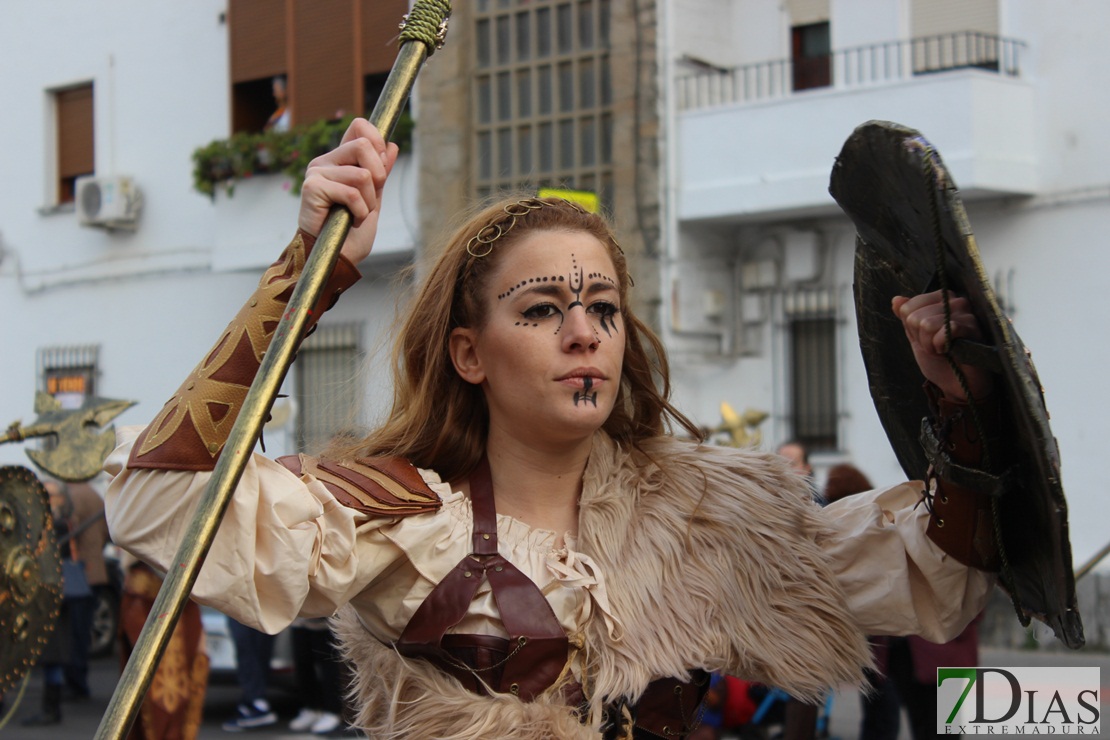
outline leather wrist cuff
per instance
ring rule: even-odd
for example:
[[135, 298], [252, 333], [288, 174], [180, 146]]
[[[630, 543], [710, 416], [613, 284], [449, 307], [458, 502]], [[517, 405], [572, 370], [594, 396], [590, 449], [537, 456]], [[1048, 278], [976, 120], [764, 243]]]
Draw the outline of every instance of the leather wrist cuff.
[[[135, 442], [127, 466], [131, 468], [207, 471], [214, 468], [291, 296], [316, 238], [299, 229], [297, 234], [275, 263], [264, 273], [256, 290], [225, 330], [213, 348], [194, 370]], [[340, 295], [361, 277], [356, 267], [341, 255], [308, 321], [306, 334], [313, 329], [321, 314], [333, 305]]]
[[[1001, 494], [1000, 479], [988, 468], [997, 468], [998, 457], [992, 449], [991, 440], [982, 438], [976, 425], [971, 404], [945, 399], [933, 385], [927, 383], [926, 390], [935, 416], [923, 422], [923, 443], [931, 463], [930, 475], [936, 482], [927, 534], [942, 550], [963, 564], [985, 571], [998, 572], [1000, 560], [994, 540], [992, 498]], [[997, 398], [989, 397], [973, 407], [985, 435], [1000, 427], [1000, 410]]]

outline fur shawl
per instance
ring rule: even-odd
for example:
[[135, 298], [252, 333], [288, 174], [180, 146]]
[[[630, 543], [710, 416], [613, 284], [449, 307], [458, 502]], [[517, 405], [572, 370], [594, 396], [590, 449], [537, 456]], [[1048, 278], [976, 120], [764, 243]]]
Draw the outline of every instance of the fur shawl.
[[610, 607], [623, 629], [612, 639], [599, 618], [587, 626], [587, 692], [594, 712], [585, 726], [553, 696], [525, 703], [509, 695], [477, 697], [424, 661], [403, 659], [363, 629], [352, 606], [341, 610], [334, 623], [345, 657], [357, 667], [352, 693], [360, 712], [356, 722], [374, 738], [599, 738], [600, 708], [611, 699], [639, 696], [654, 677], [687, 677], [690, 667], [724, 672], [783, 688], [799, 698], [817, 699], [829, 688], [846, 682], [858, 685], [870, 658], [867, 641], [854, 624], [843, 595], [819, 548], [825, 526], [803, 483], [779, 458], [764, 453], [688, 443], [666, 437], [650, 440], [634, 451], [623, 450], [599, 433], [585, 474], [580, 506], [578, 550], [592, 557], [605, 574]]

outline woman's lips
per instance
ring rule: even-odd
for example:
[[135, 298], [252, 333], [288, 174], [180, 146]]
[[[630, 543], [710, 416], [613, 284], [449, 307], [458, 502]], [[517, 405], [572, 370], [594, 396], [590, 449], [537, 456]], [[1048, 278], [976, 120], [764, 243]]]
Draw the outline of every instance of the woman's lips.
[[598, 386], [605, 382], [600, 376], [570, 376], [559, 379], [559, 382], [570, 387], [581, 390], [596, 390]]
[[560, 383], [579, 390], [583, 390], [587, 391], [595, 389], [606, 380], [602, 373], [598, 370], [594, 368], [580, 368], [565, 375], [557, 379]]

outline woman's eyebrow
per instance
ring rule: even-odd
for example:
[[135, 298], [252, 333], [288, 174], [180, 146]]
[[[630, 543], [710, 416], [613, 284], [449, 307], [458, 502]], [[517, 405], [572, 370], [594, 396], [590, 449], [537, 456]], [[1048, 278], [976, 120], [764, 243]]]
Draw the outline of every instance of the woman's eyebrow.
[[549, 283], [545, 284], [542, 283], [529, 286], [520, 292], [521, 295], [526, 295], [537, 294], [547, 296], [556, 297], [570, 292], [563, 286]]
[[605, 280], [599, 280], [588, 283], [585, 292], [588, 295], [606, 292], [618, 292], [616, 286]]
[[[528, 286], [519, 292], [520, 295], [538, 295], [554, 297], [558, 297], [571, 294], [573, 292], [564, 284], [541, 283]], [[617, 292], [617, 288], [607, 281], [599, 280], [589, 282], [585, 288], [584, 295], [590, 295], [606, 292]]]

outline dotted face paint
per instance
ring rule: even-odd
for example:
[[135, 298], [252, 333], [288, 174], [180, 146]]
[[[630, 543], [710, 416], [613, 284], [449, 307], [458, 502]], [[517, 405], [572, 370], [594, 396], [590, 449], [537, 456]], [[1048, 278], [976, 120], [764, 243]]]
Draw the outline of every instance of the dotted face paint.
[[[518, 252], [520, 265], [509, 262], [493, 294], [500, 305], [492, 315], [497, 317], [498, 328], [490, 327], [491, 331], [545, 329], [534, 335], [514, 340], [512, 334], [504, 335], [503, 344], [498, 344], [507, 364], [516, 367], [517, 362], [530, 373], [526, 383], [538, 379], [536, 401], [547, 396], [543, 379], [561, 384], [564, 390], [548, 397], [555, 404], [570, 402], [576, 416], [607, 408], [620, 384], [622, 341], [620, 337], [620, 285], [602, 244], [589, 243], [585, 251], [573, 248], [558, 251], [568, 240], [583, 239], [582, 235], [550, 234], [554, 241], [549, 244], [546, 233], [526, 243], [522, 251]], [[546, 372], [540, 370], [541, 362], [530, 358], [548, 357]], [[558, 377], [551, 376], [552, 368], [559, 373]], [[614, 382], [612, 393], [606, 384]]]
[[[508, 299], [518, 291], [538, 287], [566, 285], [573, 298], [562, 310], [555, 302], [544, 302], [531, 307], [522, 312], [522, 319], [515, 322], [515, 326], [538, 327], [541, 320], [558, 316], [559, 320], [555, 335], [561, 330], [566, 313], [580, 306], [596, 323], [594, 331], [596, 341], [601, 342], [600, 329], [610, 339], [618, 330], [616, 319], [619, 309], [612, 302], [605, 300], [597, 301], [587, 306], [582, 298], [587, 285], [603, 283], [616, 289], [617, 283], [612, 277], [599, 272], [585, 274], [583, 269], [577, 262], [576, 256], [571, 254], [572, 266], [568, 275], [538, 276], [522, 280], [497, 296], [498, 300]], [[545, 294], [557, 295], [559, 291], [542, 290]]]

